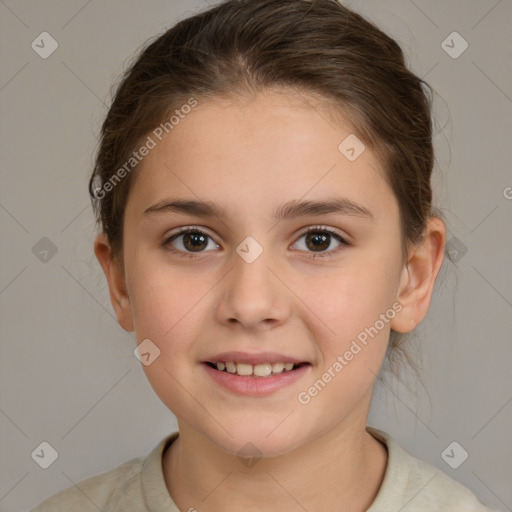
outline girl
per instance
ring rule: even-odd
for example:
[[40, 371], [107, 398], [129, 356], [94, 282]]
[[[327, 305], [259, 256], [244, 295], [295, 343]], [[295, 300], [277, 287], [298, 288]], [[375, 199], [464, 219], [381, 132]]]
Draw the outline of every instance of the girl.
[[111, 300], [121, 327], [136, 334], [137, 354], [153, 389], [178, 420], [179, 431], [162, 440], [146, 458], [134, 459], [58, 493], [38, 506], [35, 511], [301, 511], [488, 511], [471, 492], [434, 467], [409, 455], [386, 433], [366, 425], [374, 384], [386, 357], [393, 354], [402, 334], [412, 331], [425, 317], [443, 260], [446, 232], [444, 221], [433, 213], [430, 181], [433, 164], [430, 88], [406, 68], [400, 46], [372, 24], [334, 0], [229, 0], [180, 22], [149, 45], [126, 73], [104, 123], [90, 190], [101, 229], [93, 247], [109, 284]]

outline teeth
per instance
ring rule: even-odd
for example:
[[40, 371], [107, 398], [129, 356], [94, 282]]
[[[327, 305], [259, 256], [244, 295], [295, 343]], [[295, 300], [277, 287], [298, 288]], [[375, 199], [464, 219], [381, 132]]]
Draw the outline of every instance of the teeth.
[[265, 377], [271, 375], [272, 373], [272, 365], [270, 364], [258, 364], [254, 366], [254, 370], [253, 371], [254, 375], [261, 377]]
[[253, 374], [253, 366], [249, 364], [243, 364], [239, 363], [235, 365], [237, 369], [237, 374], [243, 376], [249, 376]]
[[236, 373], [236, 365], [232, 362], [226, 362], [226, 369], [228, 373], [232, 373], [232, 374]]
[[283, 371], [285, 366], [284, 363], [274, 363], [272, 366], [272, 373], [278, 374], [282, 372]]
[[276, 375], [281, 373], [284, 371], [292, 371], [295, 363], [266, 363], [253, 365], [244, 363], [237, 363], [230, 361], [225, 362], [219, 362], [215, 364], [218, 371], [225, 371], [232, 374], [237, 374], [241, 376], [248, 376], [267, 377], [271, 375]]

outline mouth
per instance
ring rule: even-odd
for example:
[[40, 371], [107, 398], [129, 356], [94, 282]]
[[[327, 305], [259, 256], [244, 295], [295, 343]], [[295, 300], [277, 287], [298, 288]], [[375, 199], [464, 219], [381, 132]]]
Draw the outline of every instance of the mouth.
[[313, 366], [310, 362], [303, 361], [283, 354], [271, 353], [252, 354], [241, 352], [225, 352], [202, 362], [203, 367], [213, 382], [219, 385], [224, 389], [237, 395], [260, 397], [271, 395], [285, 388], [295, 385], [299, 380], [307, 378], [310, 374]]
[[302, 367], [311, 364], [309, 363], [277, 362], [271, 363], [270, 362], [254, 364], [243, 363], [234, 361], [219, 361], [215, 363], [207, 361], [205, 364], [211, 368], [217, 371], [245, 377], [251, 377], [266, 378], [284, 373], [292, 372]]

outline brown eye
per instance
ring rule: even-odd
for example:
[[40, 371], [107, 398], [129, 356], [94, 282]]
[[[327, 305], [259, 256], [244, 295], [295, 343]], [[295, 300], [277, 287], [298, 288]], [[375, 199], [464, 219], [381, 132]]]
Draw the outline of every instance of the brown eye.
[[195, 229], [185, 229], [172, 235], [163, 242], [164, 247], [179, 253], [196, 253], [205, 252], [206, 249], [214, 249], [220, 247], [207, 234]]
[[207, 237], [201, 233], [188, 233], [183, 235], [183, 244], [186, 249], [192, 251], [200, 251], [207, 246]]
[[[312, 253], [312, 257], [317, 257], [330, 256], [338, 252], [342, 246], [347, 246], [350, 244], [335, 232], [324, 228], [315, 227], [309, 229], [300, 237], [298, 242], [294, 243], [297, 249], [307, 252]], [[300, 242], [303, 238], [305, 242]]]
[[328, 249], [331, 241], [330, 239], [330, 235], [322, 233], [310, 233], [306, 235], [306, 246], [313, 251], [320, 250], [320, 251]]

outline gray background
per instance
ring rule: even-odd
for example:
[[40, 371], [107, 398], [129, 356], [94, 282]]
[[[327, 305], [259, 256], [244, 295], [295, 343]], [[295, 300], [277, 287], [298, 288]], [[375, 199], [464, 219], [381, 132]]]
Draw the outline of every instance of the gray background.
[[[126, 460], [148, 453], [159, 440], [177, 427], [173, 416], [153, 393], [134, 354], [135, 338], [117, 326], [102, 273], [92, 251], [95, 226], [86, 189], [98, 133], [109, 99], [109, 89], [127, 61], [146, 39], [208, 4], [203, 1], [4, 0], [0, 2], [2, 49], [0, 82], [2, 157], [0, 220], [2, 235], [0, 279], [1, 335], [0, 427], [1, 431], [0, 511], [25, 511], [53, 493], [91, 475], [114, 467]], [[446, 260], [429, 315], [418, 331], [422, 351], [424, 388], [411, 381], [410, 392], [396, 382], [378, 387], [368, 423], [391, 433], [409, 452], [432, 463], [473, 490], [487, 504], [501, 510], [512, 510], [512, 441], [511, 335], [512, 329], [512, 200], [510, 154], [512, 101], [511, 0], [454, 1], [360, 0], [346, 4], [366, 15], [400, 42], [412, 69], [436, 89], [436, 148], [435, 203], [442, 207], [449, 229], [449, 250], [456, 263]], [[44, 440], [58, 451], [58, 459], [45, 471], [35, 463], [30, 454]], [[51, 56], [43, 60], [30, 46], [42, 31], [49, 32], [60, 46]], [[440, 454], [454, 440], [470, 454], [458, 470], [449, 467]], [[464, 54], [452, 59], [441, 44], [455, 30], [470, 44]], [[51, 246], [43, 237], [49, 238], [58, 252], [42, 252]], [[457, 51], [461, 42], [447, 40]]]

